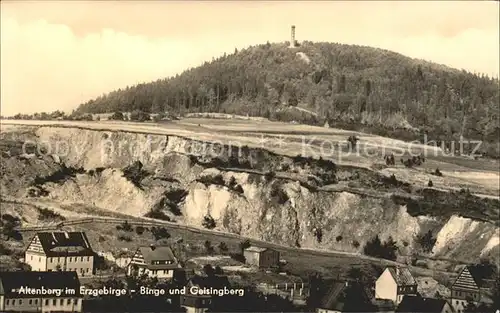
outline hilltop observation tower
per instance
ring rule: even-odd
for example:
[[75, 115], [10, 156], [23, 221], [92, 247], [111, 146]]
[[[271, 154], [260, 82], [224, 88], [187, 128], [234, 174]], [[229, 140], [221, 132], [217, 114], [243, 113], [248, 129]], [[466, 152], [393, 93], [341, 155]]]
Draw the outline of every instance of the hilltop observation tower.
[[291, 33], [290, 44], [289, 48], [293, 48], [297, 46], [297, 43], [295, 37], [295, 25], [292, 25], [291, 28]]

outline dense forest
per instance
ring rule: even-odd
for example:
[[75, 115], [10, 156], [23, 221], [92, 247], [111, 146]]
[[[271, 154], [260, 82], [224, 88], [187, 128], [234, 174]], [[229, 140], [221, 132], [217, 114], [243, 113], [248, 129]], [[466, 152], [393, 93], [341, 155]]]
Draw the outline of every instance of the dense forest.
[[425, 132], [429, 139], [437, 140], [456, 141], [462, 136], [467, 139], [484, 141], [482, 152], [496, 157], [500, 154], [498, 140], [500, 136], [499, 117], [499, 81], [486, 76], [475, 74], [420, 60], [412, 59], [391, 51], [362, 46], [347, 45], [335, 43], [320, 43], [304, 42], [296, 48], [288, 48], [288, 43], [266, 44], [255, 46], [213, 59], [199, 67], [187, 70], [179, 75], [114, 91], [80, 105], [74, 113], [80, 114], [138, 110], [151, 113], [168, 112], [180, 115], [191, 112], [214, 112], [265, 117], [276, 120], [322, 125], [327, 121], [332, 126], [362, 130], [409, 140], [420, 139]]

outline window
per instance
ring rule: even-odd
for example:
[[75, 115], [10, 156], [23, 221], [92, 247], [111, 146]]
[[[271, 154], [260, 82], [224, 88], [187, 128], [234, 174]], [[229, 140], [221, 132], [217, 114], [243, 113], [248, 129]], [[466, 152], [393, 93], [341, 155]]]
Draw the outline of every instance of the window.
[[39, 257], [38, 261], [41, 262], [41, 257]]
[[48, 306], [49, 305], [49, 301], [47, 298], [45, 301], [45, 305]]
[[33, 256], [31, 254], [30, 259], [31, 260], [33, 260]]
[[19, 302], [20, 306], [21, 304], [22, 306], [23, 300], [20, 299]]
[[6, 298], [5, 303], [6, 306], [9, 305], [10, 300], [8, 298], [7, 300]]
[[71, 304], [71, 299], [67, 299], [67, 303], [68, 305]]
[[48, 259], [51, 264], [52, 262], [52, 258], [50, 256]]
[[60, 299], [60, 305], [63, 305], [64, 303], [64, 299]]
[[87, 267], [86, 272], [89, 273], [90, 271], [89, 267], [88, 269]]
[[35, 305], [39, 304], [38, 303], [38, 299], [35, 299], [34, 302]]
[[56, 306], [54, 305], [57, 305], [57, 302], [56, 301], [58, 300], [54, 299], [53, 298], [52, 305]]
[[32, 300], [31, 299], [28, 301], [29, 305], [33, 304], [32, 303]]

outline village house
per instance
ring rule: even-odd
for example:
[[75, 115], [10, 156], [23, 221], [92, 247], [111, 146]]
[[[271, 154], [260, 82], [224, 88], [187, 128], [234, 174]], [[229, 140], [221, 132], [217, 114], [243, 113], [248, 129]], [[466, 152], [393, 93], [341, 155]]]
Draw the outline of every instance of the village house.
[[132, 275], [141, 275], [145, 274], [151, 277], [155, 277], [159, 279], [172, 279], [176, 270], [181, 269], [181, 267], [171, 248], [167, 246], [156, 246], [153, 245], [149, 246], [139, 247], [133, 256], [127, 270], [129, 276]]
[[453, 309], [450, 305], [445, 299], [441, 299], [427, 298], [418, 296], [406, 295], [398, 306], [395, 312], [408, 313], [414, 312], [417, 313], [454, 313]]
[[[16, 272], [0, 272], [0, 312], [82, 312], [82, 297], [80, 293], [80, 284], [78, 276], [75, 272], [54, 272], [14, 271]], [[49, 289], [62, 289], [61, 295], [47, 294], [37, 294], [33, 295], [24, 293], [19, 288], [33, 288], [34, 290]], [[74, 293], [67, 291], [74, 290]]]
[[25, 262], [31, 266], [32, 271], [75, 271], [81, 276], [91, 276], [94, 272], [94, 252], [91, 247], [88, 238], [84, 232], [41, 232], [36, 234], [30, 242], [25, 252]]
[[331, 313], [354, 312], [369, 312], [374, 311], [375, 307], [371, 303], [370, 298], [362, 284], [358, 282], [349, 282], [335, 281], [321, 299], [320, 305], [316, 309], [316, 313]]
[[383, 299], [392, 300], [397, 305], [400, 303], [405, 295], [417, 295], [417, 282], [407, 267], [394, 267], [387, 267], [375, 282], [375, 299]]
[[485, 286], [486, 278], [478, 267], [470, 266], [466, 266], [461, 271], [459, 275], [450, 288], [451, 292], [450, 300], [452, 308], [458, 313], [462, 313], [469, 302], [471, 302], [477, 306], [481, 303], [486, 302], [482, 294], [482, 290]]
[[280, 259], [280, 255], [278, 251], [269, 248], [265, 248], [253, 246], [250, 246], [244, 250], [244, 255], [246, 264], [257, 267], [262, 268], [269, 268], [278, 266]]
[[215, 295], [199, 294], [198, 295], [197, 290], [206, 288], [208, 289], [212, 288], [219, 289], [230, 286], [227, 276], [215, 276], [209, 277], [205, 276], [195, 275], [189, 279], [186, 285], [186, 294], [180, 296], [180, 306], [186, 310], [186, 313], [204, 313], [208, 311], [213, 305], [213, 298], [219, 296]]

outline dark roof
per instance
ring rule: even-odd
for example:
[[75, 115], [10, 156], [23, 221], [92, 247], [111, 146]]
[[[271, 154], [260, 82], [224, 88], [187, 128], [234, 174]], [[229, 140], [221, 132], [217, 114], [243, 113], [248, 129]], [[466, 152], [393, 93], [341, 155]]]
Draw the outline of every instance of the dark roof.
[[68, 256], [88, 256], [93, 255], [93, 251], [90, 245], [88, 238], [84, 232], [41, 232], [37, 234], [45, 254], [49, 257]]
[[342, 281], [334, 281], [327, 292], [321, 300], [319, 308], [323, 309], [350, 312], [356, 312], [365, 311], [372, 308], [371, 302], [368, 295], [366, 293], [366, 287], [361, 283], [352, 281], [348, 282]]
[[404, 267], [388, 267], [388, 269], [395, 281], [398, 286], [413, 286], [418, 284], [411, 273], [408, 268]]
[[473, 266], [467, 266], [467, 270], [468, 269], [476, 284], [479, 288], [483, 287], [491, 277], [490, 276], [480, 265], [475, 265], [477, 266], [471, 265]]
[[[139, 250], [143, 257], [147, 268], [152, 269], [172, 269], [179, 268], [179, 265], [177, 259], [174, 254], [171, 248], [167, 246], [150, 246], [148, 247], [140, 247]], [[155, 261], [172, 261], [172, 264], [151, 264]]]
[[412, 296], [406, 295], [408, 296], [404, 296], [401, 302], [397, 307], [396, 312], [410, 312], [429, 313], [433, 313], [442, 312], [444, 307], [447, 302], [443, 299], [425, 298], [417, 296]]
[[[61, 297], [67, 296], [63, 292], [68, 289], [74, 289], [76, 293], [71, 295], [71, 297], [79, 296], [80, 283], [76, 272], [62, 271], [45, 272], [29, 271], [17, 271], [13, 272], [0, 272], [0, 293], [12, 298], [32, 298], [35, 296], [18, 292], [20, 287], [26, 287], [40, 290], [41, 289], [62, 289], [63, 293]], [[53, 298], [55, 295], [36, 295], [37, 298], [46, 297]]]
[[320, 304], [320, 308], [323, 309], [342, 311], [344, 304], [342, 297], [343, 292], [346, 287], [346, 282], [334, 282], [329, 289], [322, 299]]
[[484, 277], [477, 269], [471, 266], [465, 266], [462, 270], [452, 286], [452, 288], [457, 289], [469, 290], [474, 291], [478, 291], [478, 288], [482, 285]]

